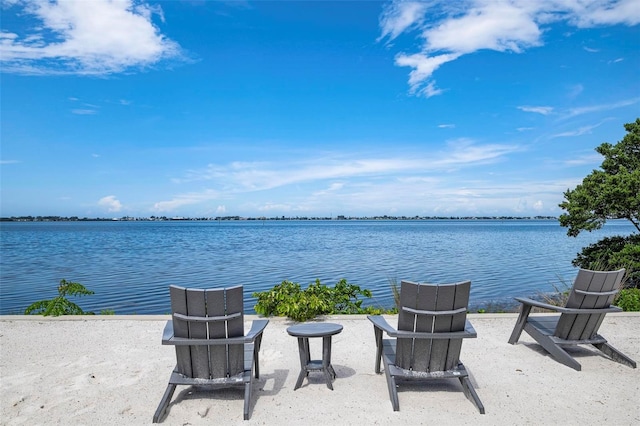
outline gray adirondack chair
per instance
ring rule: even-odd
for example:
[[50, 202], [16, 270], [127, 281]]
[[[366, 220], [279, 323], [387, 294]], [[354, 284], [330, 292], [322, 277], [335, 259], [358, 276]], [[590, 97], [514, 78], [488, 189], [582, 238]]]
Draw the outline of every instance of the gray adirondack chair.
[[263, 332], [269, 320], [254, 320], [248, 333], [244, 335], [243, 298], [243, 286], [221, 289], [189, 289], [170, 285], [172, 320], [168, 321], [165, 327], [162, 340], [162, 345], [175, 345], [177, 364], [170, 377], [168, 386], [154, 415], [153, 422], [158, 423], [164, 418], [169, 404], [177, 385], [191, 385], [215, 388], [238, 386], [244, 386], [244, 419], [248, 420], [249, 416], [253, 377], [259, 378], [259, 352]]
[[[468, 372], [459, 358], [463, 338], [477, 338], [477, 333], [466, 317], [466, 313], [471, 282], [467, 281], [454, 284], [432, 285], [402, 281], [401, 285], [398, 330], [394, 329], [382, 316], [368, 316], [369, 320], [373, 323], [377, 348], [375, 369], [376, 373], [380, 373], [380, 361], [383, 361], [389, 393], [394, 412], [399, 410], [399, 401], [397, 391], [397, 382], [454, 378], [459, 379], [465, 396], [473, 402], [482, 415], [486, 411], [470, 381]], [[383, 339], [383, 332], [387, 333], [392, 339]]]
[[[562, 347], [584, 344], [591, 344], [613, 360], [636, 369], [636, 363], [609, 344], [605, 338], [598, 334], [599, 328], [607, 313], [623, 310], [610, 304], [619, 290], [625, 273], [624, 269], [616, 271], [603, 272], [580, 269], [576, 277], [565, 307], [560, 307], [526, 298], [515, 298], [522, 303], [520, 314], [509, 340], [510, 345], [517, 343], [523, 330], [527, 333], [559, 362], [580, 372], [582, 366]], [[530, 315], [532, 307], [538, 307], [555, 311], [561, 315]]]

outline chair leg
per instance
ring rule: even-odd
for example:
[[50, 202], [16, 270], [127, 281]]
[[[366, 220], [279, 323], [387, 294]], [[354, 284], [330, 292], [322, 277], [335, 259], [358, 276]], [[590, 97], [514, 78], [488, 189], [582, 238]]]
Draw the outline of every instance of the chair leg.
[[392, 405], [394, 411], [399, 411], [399, 401], [397, 391], [397, 387], [396, 382], [394, 377], [389, 374], [386, 368], [385, 371], [387, 382], [389, 394]]
[[384, 369], [390, 398], [392, 405], [394, 411], [399, 411], [399, 401], [397, 391], [397, 387], [395, 377], [390, 374], [390, 370], [389, 365], [387, 362], [387, 357], [383, 358], [384, 362]]
[[375, 336], [376, 344], [376, 355], [375, 372], [378, 374], [382, 373], [381, 372], [380, 367], [382, 354], [383, 350], [382, 335], [382, 330], [376, 327], [374, 327]]
[[530, 305], [522, 304], [521, 311], [511, 335], [509, 339], [508, 343], [513, 344], [517, 343], [524, 328], [531, 310], [532, 306]]
[[254, 368], [255, 378], [259, 378], [259, 353], [261, 344], [262, 334], [260, 334], [256, 339], [255, 343], [254, 344]]
[[157, 409], [153, 417], [153, 423], [159, 423], [164, 417], [170, 401], [176, 388], [176, 385], [170, 383], [167, 387], [165, 392]]
[[554, 343], [549, 336], [545, 335], [529, 324], [526, 328], [527, 333], [550, 354], [559, 362], [577, 371], [581, 371], [581, 365], [560, 346]]
[[478, 409], [481, 414], [485, 414], [485, 410], [483, 405], [473, 387], [468, 376], [459, 378], [462, 385], [464, 394]]
[[636, 368], [637, 366], [636, 362], [609, 344], [605, 342], [606, 343], [592, 344], [594, 346], [605, 354], [609, 356], [612, 360], [617, 362], [628, 366], [632, 368]]
[[250, 416], [249, 415], [250, 405], [252, 390], [252, 382], [250, 381], [245, 383], [245, 387], [244, 408], [244, 420], [249, 420]]

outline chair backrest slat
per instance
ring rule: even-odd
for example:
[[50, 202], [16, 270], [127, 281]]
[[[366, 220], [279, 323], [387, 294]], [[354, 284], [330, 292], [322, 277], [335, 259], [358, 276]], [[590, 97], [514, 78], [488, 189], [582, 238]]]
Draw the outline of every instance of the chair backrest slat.
[[[230, 376], [236, 374], [244, 370], [244, 344], [237, 344], [235, 345], [228, 345], [229, 367]], [[241, 286], [226, 289], [225, 300], [226, 310], [227, 314], [238, 312], [243, 312], [243, 288]], [[227, 337], [239, 337], [244, 335], [244, 320], [242, 315], [227, 321]]]
[[[624, 269], [616, 271], [592, 271], [580, 268], [577, 275], [567, 300], [566, 307], [578, 309], [608, 308], [615, 297], [614, 289], [618, 291], [625, 273]], [[554, 335], [560, 338], [568, 340], [576, 340], [589, 339], [596, 334], [605, 316], [604, 314], [562, 314], [558, 322]]]
[[[209, 361], [211, 365], [211, 376], [215, 378], [226, 377], [228, 373], [227, 348], [223, 345], [209, 347]], [[224, 289], [212, 289], [206, 291], [206, 303], [208, 308], [207, 312], [208, 316], [222, 316], [226, 314], [224, 296]], [[209, 324], [209, 338], [227, 338], [226, 325], [226, 321], [223, 321]]]
[[[435, 333], [440, 332], [460, 331], [464, 330], [466, 319], [466, 308], [468, 302], [470, 286], [470, 281], [460, 283], [439, 285], [420, 284], [402, 280], [401, 285], [400, 303], [402, 307], [407, 307], [414, 311], [400, 309], [397, 330]], [[425, 339], [397, 338], [396, 365], [401, 368], [424, 372], [445, 371], [458, 365], [462, 339]], [[432, 315], [433, 311], [437, 311], [439, 315]], [[441, 311], [451, 311], [445, 314]]]
[[[440, 291], [444, 289], [455, 294], [450, 296], [452, 300], [451, 310], [459, 310], [465, 308], [460, 312], [454, 313], [451, 317], [451, 321], [449, 331], [462, 331], [465, 329], [467, 312], [465, 311], [468, 305], [471, 281], [466, 281], [455, 285], [443, 286]], [[462, 339], [450, 339], [445, 363], [442, 369], [447, 370], [451, 369], [458, 365], [462, 343]]]
[[[189, 377], [193, 376], [191, 365], [191, 347], [187, 346], [175, 346], [177, 365], [177, 371]], [[171, 308], [172, 312], [178, 312], [188, 315], [187, 309], [186, 290], [187, 289], [175, 286], [170, 286], [170, 292]], [[188, 322], [180, 321], [173, 321], [174, 336], [182, 338], [189, 338], [189, 326]]]
[[[191, 346], [191, 359], [193, 375], [197, 377], [209, 378], [210, 374], [207, 346]], [[205, 300], [205, 290], [199, 289], [186, 289], [187, 309], [187, 315], [200, 316], [207, 316]], [[198, 322], [188, 322], [189, 338], [207, 339], [207, 324]]]
[[[407, 303], [412, 303], [408, 306], [418, 310], [422, 310], [429, 311], [438, 310], [437, 303], [437, 286], [421, 285], [416, 283], [404, 282], [405, 287], [415, 287], [416, 297], [412, 300], [408, 300]], [[432, 356], [433, 347], [431, 339], [411, 339], [413, 348], [412, 348], [410, 368], [415, 371], [429, 371], [429, 367]], [[434, 332], [434, 315], [412, 315], [411, 321], [415, 323], [414, 327], [410, 330], [418, 332]]]

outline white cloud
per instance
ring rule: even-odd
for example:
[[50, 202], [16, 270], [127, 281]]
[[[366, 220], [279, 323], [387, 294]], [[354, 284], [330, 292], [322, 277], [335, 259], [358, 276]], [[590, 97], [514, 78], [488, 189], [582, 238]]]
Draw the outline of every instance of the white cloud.
[[24, 74], [60, 74], [101, 75], [119, 72], [133, 68], [144, 68], [165, 59], [180, 58], [181, 52], [179, 45], [162, 34], [152, 20], [155, 15], [164, 20], [160, 6], [152, 6], [137, 0], [75, 0], [53, 1], [19, 0], [11, 6], [22, 10], [18, 13], [33, 21], [29, 33], [17, 34], [9, 31], [7, 22], [3, 23], [4, 29], [0, 35], [0, 54], [3, 71]]
[[394, 39], [403, 33], [417, 32], [417, 39], [421, 45], [418, 53], [401, 52], [396, 55], [395, 65], [414, 68], [409, 75], [410, 93], [429, 97], [443, 92], [435, 87], [433, 75], [440, 66], [447, 62], [454, 61], [463, 55], [486, 49], [495, 51], [520, 53], [529, 48], [542, 45], [541, 36], [545, 30], [545, 26], [553, 22], [563, 21], [578, 28], [585, 28], [602, 25], [634, 25], [640, 22], [640, 8], [635, 0], [547, 0], [543, 1], [523, 0], [472, 0], [451, 2], [447, 0], [435, 0], [428, 2], [408, 2], [401, 0], [395, 0], [384, 7], [380, 20], [381, 39]]
[[111, 195], [102, 198], [97, 202], [100, 207], [106, 208], [108, 212], [118, 212], [122, 210], [122, 204], [115, 196]]
[[593, 0], [589, 1], [577, 0], [563, 1], [565, 2], [558, 1], [560, 7], [566, 4], [569, 22], [574, 25], [581, 28], [588, 28], [601, 25], [614, 25], [618, 24], [633, 25], [640, 23], [640, 9], [637, 0]]
[[478, 1], [469, 3], [473, 5], [463, 16], [450, 17], [438, 24], [424, 30], [422, 37], [426, 38], [425, 47], [427, 51], [448, 51], [462, 54], [471, 53], [481, 49], [489, 49], [499, 51], [521, 52], [526, 48], [539, 45], [541, 32], [532, 16], [535, 11], [520, 3], [500, 1]]
[[226, 213], [226, 206], [222, 205], [219, 205], [216, 209], [216, 213], [222, 214]]
[[458, 54], [445, 54], [430, 57], [424, 54], [420, 53], [411, 55], [400, 54], [396, 56], [395, 61], [396, 65], [401, 66], [408, 66], [414, 69], [410, 73], [409, 84], [411, 89], [411, 93], [426, 95], [428, 97], [441, 93], [442, 92], [435, 88], [435, 84], [432, 80], [425, 85], [425, 81], [429, 79], [433, 72], [443, 64], [457, 59], [460, 55]]
[[529, 112], [538, 113], [543, 115], [547, 115], [553, 112], [553, 107], [545, 106], [518, 106], [517, 108], [525, 112]]
[[0, 160], [0, 163], [1, 165], [14, 164], [20, 163], [22, 161], [16, 160]]
[[455, 128], [455, 125], [453, 124], [442, 124], [438, 125], [438, 128]]

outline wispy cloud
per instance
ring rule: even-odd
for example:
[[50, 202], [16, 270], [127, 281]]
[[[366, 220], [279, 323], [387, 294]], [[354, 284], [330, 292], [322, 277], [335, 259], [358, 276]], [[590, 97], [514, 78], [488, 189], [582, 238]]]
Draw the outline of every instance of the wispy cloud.
[[592, 125], [584, 126], [577, 129], [570, 131], [562, 132], [551, 136], [552, 138], [561, 137], [572, 137], [579, 136], [591, 133], [593, 129], [594, 129], [602, 125], [602, 122]]
[[553, 111], [553, 107], [545, 106], [518, 106], [517, 108], [525, 112], [531, 112], [540, 114], [544, 115], [548, 115], [552, 113]]
[[0, 164], [2, 165], [15, 164], [21, 163], [21, 161], [17, 160], [0, 160]]
[[584, 86], [581, 84], [577, 84], [572, 86], [571, 86], [568, 91], [568, 96], [571, 98], [575, 98], [584, 91]]
[[[513, 145], [490, 144], [480, 145], [466, 139], [451, 140], [441, 151], [429, 153], [419, 157], [371, 158], [349, 159], [344, 156], [317, 158], [289, 163], [285, 174], [280, 164], [265, 162], [236, 162], [224, 165], [212, 164], [205, 169], [188, 171], [183, 179], [173, 180], [176, 185], [186, 185], [196, 182], [207, 182], [216, 190], [210, 189], [177, 195], [171, 199], [155, 203], [154, 211], [171, 211], [187, 205], [203, 203], [242, 193], [260, 194], [299, 186], [314, 187], [320, 185], [324, 189], [314, 189], [308, 192], [316, 197], [339, 197], [344, 190], [362, 184], [363, 181], [370, 180], [378, 182], [395, 181], [419, 174], [423, 180], [430, 174], [440, 174], [500, 161], [511, 153], [518, 151], [520, 147]], [[255, 207], [267, 210], [276, 208], [272, 205], [268, 207]], [[287, 199], [293, 197], [289, 191]]]
[[74, 114], [79, 115], [94, 115], [98, 112], [96, 110], [92, 109], [73, 109], [70, 111]]
[[411, 27], [420, 25], [424, 18], [425, 13], [428, 7], [427, 3], [413, 1], [415, 2], [397, 2], [391, 7], [386, 7], [380, 17], [380, 25], [382, 33], [378, 40], [381, 40], [387, 37], [392, 40]]
[[595, 153], [581, 156], [573, 159], [565, 160], [564, 165], [569, 167], [576, 166], [580, 166], [590, 164], [597, 164], [601, 163], [603, 157], [599, 154]]
[[451, 2], [447, 0], [421, 1], [394, 0], [384, 8], [380, 18], [380, 40], [392, 41], [403, 33], [415, 32], [421, 45], [419, 53], [399, 52], [395, 58], [395, 65], [412, 67], [409, 77], [410, 93], [428, 97], [443, 93], [441, 89], [437, 89], [433, 74], [444, 64], [455, 60], [463, 55], [486, 49], [502, 52], [522, 53], [528, 48], [543, 45], [542, 36], [545, 25], [562, 20], [570, 25], [581, 28], [603, 25], [634, 25], [640, 22], [640, 9], [637, 5], [637, 0], [596, 0], [587, 2], [573, 1], [541, 1], [519, 0], [504, 1], [490, 0], [474, 0]]
[[640, 97], [636, 98], [633, 98], [613, 103], [602, 104], [576, 108], [569, 109], [563, 116], [563, 118], [569, 118], [589, 113], [605, 111], [612, 110], [640, 103]]
[[438, 128], [455, 128], [455, 125], [453, 124], [442, 124], [438, 125]]
[[30, 31], [14, 28], [7, 22], [3, 22], [3, 29], [0, 35], [0, 55], [3, 72], [40, 75], [63, 74], [90, 75], [102, 75], [120, 72], [131, 69], [148, 67], [163, 60], [184, 58], [179, 45], [162, 34], [153, 21], [154, 17], [164, 20], [161, 6], [152, 6], [146, 3], [129, 0], [54, 1], [16, 0], [6, 4], [5, 7], [20, 8]]
[[212, 200], [216, 200], [220, 197], [220, 193], [218, 191], [210, 190], [206, 190], [202, 192], [191, 192], [179, 195], [168, 201], [161, 201], [154, 204], [153, 211], [158, 212], [168, 212], [173, 211], [182, 207], [196, 204]]

